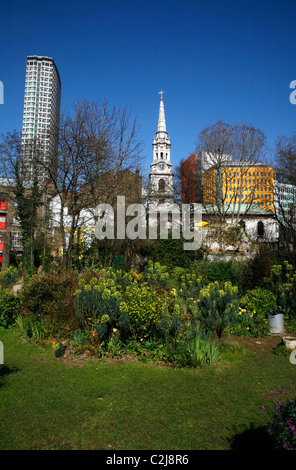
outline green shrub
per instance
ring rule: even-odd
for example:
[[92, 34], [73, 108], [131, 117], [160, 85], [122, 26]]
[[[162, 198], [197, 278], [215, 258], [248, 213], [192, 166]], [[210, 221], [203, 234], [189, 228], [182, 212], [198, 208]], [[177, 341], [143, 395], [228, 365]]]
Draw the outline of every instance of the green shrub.
[[268, 281], [270, 290], [274, 293], [278, 309], [284, 313], [291, 320], [295, 315], [296, 309], [295, 305], [296, 295], [296, 272], [294, 272], [292, 265], [286, 261], [281, 265], [275, 265], [272, 267], [270, 279]]
[[18, 314], [19, 313], [20, 305], [17, 297], [9, 294], [5, 291], [0, 291], [0, 326], [7, 328], [11, 325], [13, 325]]
[[52, 333], [52, 329], [50, 325], [46, 321], [44, 318], [39, 318], [31, 316], [18, 315], [15, 321], [15, 323], [19, 330], [22, 336], [29, 339], [39, 340], [43, 339], [47, 337]]
[[278, 255], [277, 253], [264, 243], [260, 243], [257, 251], [256, 255], [246, 262], [246, 269], [244, 269], [242, 279], [242, 284], [245, 290], [249, 290], [254, 289], [257, 287], [265, 287], [265, 279], [269, 277], [273, 265], [274, 265]]
[[20, 274], [18, 270], [15, 266], [9, 266], [9, 267], [4, 270], [5, 271], [0, 271], [0, 287], [1, 289], [5, 289], [9, 287], [16, 282], [16, 281], [20, 276]]
[[131, 354], [135, 354], [139, 356], [143, 359], [150, 360], [157, 362], [168, 362], [169, 358], [169, 354], [166, 346], [164, 345], [162, 340], [158, 338], [151, 338], [151, 339], [138, 342], [135, 341], [131, 342], [127, 345], [127, 349]]
[[204, 284], [203, 285], [203, 280], [201, 276], [198, 276], [194, 273], [189, 273], [181, 275], [179, 283], [180, 291], [180, 295], [181, 295], [183, 299], [189, 299], [196, 300]]
[[232, 262], [228, 261], [214, 261], [212, 262], [208, 262], [204, 267], [208, 281], [211, 282], [223, 282], [228, 281], [233, 283], [235, 280], [235, 273], [233, 269]]
[[105, 352], [104, 350], [105, 355], [110, 356], [113, 358], [119, 358], [123, 357], [126, 353], [126, 349], [124, 344], [121, 340], [119, 331], [115, 329], [112, 334], [108, 341], [104, 346]]
[[35, 274], [27, 280], [19, 294], [20, 301], [23, 315], [30, 316], [35, 325], [38, 321], [42, 324], [42, 328], [52, 332], [60, 333], [65, 331], [64, 328], [72, 330], [77, 328], [77, 323], [74, 311], [74, 304], [73, 295], [77, 281], [74, 273], [63, 270], [53, 270], [46, 273]]
[[90, 340], [90, 336], [91, 336], [89, 331], [86, 332], [81, 330], [77, 330], [79, 331], [72, 332], [70, 336], [70, 341], [75, 353], [79, 354], [86, 350], [89, 345]]
[[219, 360], [219, 349], [209, 335], [205, 335], [200, 332], [196, 332], [194, 338], [190, 338], [190, 334], [180, 334], [177, 339], [169, 341], [166, 345], [154, 337], [152, 341], [145, 341], [138, 347], [137, 351], [141, 353], [142, 357], [159, 362], [160, 361], [175, 367], [200, 367], [206, 365], [213, 365]]
[[200, 256], [199, 253], [200, 250], [195, 251], [193, 250], [184, 250], [183, 244], [187, 241], [182, 238], [182, 235], [180, 239], [173, 239], [170, 232], [167, 239], [150, 240], [146, 247], [145, 251], [142, 251], [143, 256], [147, 257], [155, 262], [158, 262], [172, 268], [174, 267], [181, 266], [188, 268], [192, 262], [196, 259], [196, 256]]
[[242, 336], [264, 337], [268, 334], [269, 330], [268, 313], [272, 310], [276, 310], [276, 299], [273, 293], [266, 289], [261, 288], [257, 288], [247, 292], [240, 301], [240, 307], [239, 312], [241, 320], [239, 324], [236, 323], [229, 331], [233, 333]]
[[88, 284], [85, 279], [80, 279], [75, 295], [75, 310], [80, 327], [84, 330], [96, 330], [101, 342], [112, 340], [115, 345], [115, 338], [114, 333], [119, 332], [120, 341], [128, 341], [132, 337], [137, 341], [143, 341], [155, 336], [165, 339], [175, 337], [180, 327], [178, 305], [174, 309], [175, 298], [174, 291], [162, 286], [166, 284], [167, 276], [165, 268], [157, 263], [149, 265], [145, 273], [140, 273], [133, 269], [126, 273], [119, 272], [112, 269], [103, 269], [98, 272], [96, 277], [88, 280]]
[[187, 271], [184, 267], [181, 267], [177, 266], [172, 269], [172, 274], [171, 274], [173, 279], [174, 279], [178, 282], [180, 282], [181, 276], [186, 274], [186, 270]]
[[239, 322], [238, 307], [239, 299], [237, 286], [233, 286], [230, 282], [225, 282], [224, 287], [220, 287], [218, 282], [211, 283], [200, 291], [198, 302], [198, 317], [201, 323], [203, 329], [210, 333], [215, 332], [220, 340], [224, 331], [229, 325], [231, 323]]
[[77, 316], [80, 328], [86, 331], [95, 329], [101, 341], [109, 338], [113, 329], [119, 328], [121, 317], [120, 305], [122, 301], [122, 287], [116, 281], [116, 274], [111, 270], [102, 270], [102, 277], [93, 277], [87, 285], [85, 279], [79, 279], [78, 288], [75, 292], [75, 312]]
[[167, 345], [166, 350], [166, 363], [167, 363], [176, 367], [194, 367], [201, 366], [195, 360], [188, 347], [188, 345], [185, 341], [181, 341], [176, 344], [171, 344]]
[[276, 402], [274, 413], [273, 417], [269, 424], [267, 428], [269, 434], [273, 440], [275, 444], [276, 449], [296, 450], [296, 398], [293, 398], [284, 403]]
[[185, 273], [180, 276], [178, 284], [178, 293], [179, 301], [183, 314], [183, 321], [186, 319], [190, 321], [197, 321], [198, 303], [198, 297], [201, 290], [204, 285], [202, 277], [194, 273]]
[[212, 341], [208, 342], [207, 338], [200, 338], [200, 341], [188, 341], [187, 337], [185, 336], [176, 341], [171, 341], [165, 344], [158, 338], [154, 338], [140, 342], [132, 342], [127, 345], [127, 351], [132, 354], [135, 354], [143, 360], [151, 360], [158, 363], [161, 362], [174, 367], [200, 367], [206, 365], [213, 365], [218, 359], [217, 349]]
[[146, 340], [149, 338], [156, 337], [166, 339], [176, 336], [180, 328], [179, 310], [173, 308], [174, 302], [174, 295], [171, 291], [166, 289], [156, 288], [145, 283], [139, 286], [136, 282], [126, 288], [125, 299], [121, 306], [121, 310], [129, 324], [130, 331], [135, 340]]
[[149, 284], [153, 284], [162, 287], [166, 287], [169, 276], [166, 266], [161, 265], [159, 262], [152, 263], [154, 262], [150, 260], [145, 270], [144, 271], [143, 276], [144, 274], [144, 280], [148, 282]]

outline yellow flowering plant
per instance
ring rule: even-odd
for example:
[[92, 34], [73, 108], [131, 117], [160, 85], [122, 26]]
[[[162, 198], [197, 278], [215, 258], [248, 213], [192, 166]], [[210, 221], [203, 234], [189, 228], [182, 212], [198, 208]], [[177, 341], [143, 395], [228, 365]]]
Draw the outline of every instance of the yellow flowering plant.
[[284, 261], [282, 265], [274, 265], [271, 270], [270, 279], [266, 279], [266, 287], [275, 295], [276, 299], [277, 306], [277, 310], [281, 311], [286, 317], [286, 321], [290, 322], [294, 320], [295, 322], [295, 317], [296, 309], [295, 305], [296, 289], [296, 273], [293, 269], [293, 267], [288, 261]]
[[125, 302], [121, 305], [121, 309], [127, 316], [129, 320], [131, 332], [136, 340], [142, 339], [154, 336], [160, 336], [170, 332], [176, 320], [177, 311], [173, 311], [171, 308], [172, 295], [169, 291], [156, 289], [152, 286], [146, 285], [139, 285], [135, 283], [127, 288], [125, 294]]
[[169, 277], [166, 266], [161, 265], [159, 262], [152, 263], [154, 262], [150, 259], [144, 272], [143, 277], [145, 281], [152, 285], [152, 284], [156, 286], [165, 287], [167, 284]]
[[200, 291], [198, 307], [198, 316], [202, 327], [207, 331], [216, 333], [219, 339], [220, 339], [224, 330], [233, 322], [239, 321], [238, 306], [239, 308], [239, 298], [237, 286], [233, 286], [230, 282], [225, 282], [222, 288], [217, 281], [213, 283], [211, 283]]
[[81, 327], [86, 330], [95, 329], [102, 340], [110, 336], [112, 329], [117, 327], [120, 315], [120, 311], [119, 307], [122, 300], [122, 289], [120, 285], [116, 283], [116, 278], [111, 271], [104, 270], [102, 277], [93, 277], [88, 285], [84, 279], [79, 280], [78, 287], [75, 293], [75, 311]]
[[197, 318], [198, 306], [198, 297], [201, 290], [203, 286], [203, 280], [201, 276], [198, 276], [194, 273], [182, 273], [178, 279], [178, 295], [179, 301], [182, 306], [183, 317], [184, 321], [192, 321], [196, 323]]
[[245, 295], [241, 298], [238, 311], [240, 319], [239, 324], [237, 321], [235, 325], [230, 325], [229, 331], [230, 333], [242, 336], [263, 337], [269, 333], [269, 329], [268, 314], [270, 310], [276, 309], [276, 299], [274, 294], [269, 290], [261, 288], [257, 288], [252, 290], [247, 291]]

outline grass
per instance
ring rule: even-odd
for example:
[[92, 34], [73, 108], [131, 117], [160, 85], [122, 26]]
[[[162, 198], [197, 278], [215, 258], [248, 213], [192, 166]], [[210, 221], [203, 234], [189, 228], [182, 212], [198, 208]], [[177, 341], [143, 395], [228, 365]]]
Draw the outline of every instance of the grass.
[[5, 363], [0, 370], [0, 450], [86, 449], [109, 450], [210, 450], [246, 448], [266, 449], [270, 445], [264, 432], [267, 416], [261, 413], [260, 405], [272, 407], [268, 399], [269, 391], [282, 387], [294, 387], [296, 376], [296, 367], [291, 365], [288, 358], [271, 354], [259, 355], [245, 350], [227, 351], [218, 366], [200, 369], [177, 369], [133, 361], [116, 361], [92, 359], [77, 360], [55, 357], [52, 349], [47, 349], [23, 340], [17, 330], [0, 330], [0, 340], [4, 343]]

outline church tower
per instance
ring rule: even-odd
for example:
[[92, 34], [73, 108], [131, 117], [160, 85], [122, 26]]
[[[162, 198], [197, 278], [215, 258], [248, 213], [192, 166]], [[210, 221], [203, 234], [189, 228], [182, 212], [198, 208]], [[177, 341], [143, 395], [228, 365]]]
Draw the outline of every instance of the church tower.
[[172, 164], [170, 160], [170, 150], [171, 144], [170, 139], [167, 134], [163, 98], [163, 91], [159, 92], [161, 96], [159, 110], [158, 125], [156, 135], [153, 141], [152, 148], [153, 146], [153, 161], [151, 165], [150, 178], [150, 202], [157, 205], [168, 204], [172, 204], [174, 201], [173, 186], [173, 175]]

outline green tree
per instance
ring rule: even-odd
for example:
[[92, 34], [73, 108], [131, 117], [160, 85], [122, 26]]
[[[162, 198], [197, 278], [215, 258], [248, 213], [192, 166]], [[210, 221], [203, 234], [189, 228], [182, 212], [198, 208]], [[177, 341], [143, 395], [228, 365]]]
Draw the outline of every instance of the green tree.
[[29, 265], [30, 269], [34, 269], [35, 247], [35, 235], [39, 224], [38, 211], [41, 205], [43, 190], [41, 189], [36, 176], [34, 178], [33, 184], [29, 191], [26, 191], [26, 189], [18, 171], [16, 171], [16, 185], [14, 190], [15, 200], [17, 204], [17, 209], [16, 214], [20, 222], [20, 226], [22, 234], [22, 239], [25, 258], [29, 260]]
[[28, 268], [33, 269], [36, 248], [35, 243], [35, 235], [40, 223], [38, 210], [41, 206], [43, 193], [45, 189], [45, 185], [41, 186], [38, 182], [38, 161], [39, 157], [42, 153], [41, 143], [36, 138], [26, 144], [26, 152], [30, 152], [34, 157], [30, 169], [30, 175], [24, 163], [24, 150], [20, 133], [15, 131], [2, 134], [0, 144], [0, 153], [2, 164], [2, 174], [5, 178], [3, 184], [7, 189], [10, 201], [10, 205], [16, 205], [16, 215], [19, 221], [26, 263]]

